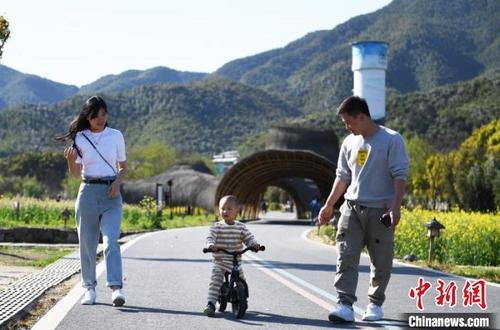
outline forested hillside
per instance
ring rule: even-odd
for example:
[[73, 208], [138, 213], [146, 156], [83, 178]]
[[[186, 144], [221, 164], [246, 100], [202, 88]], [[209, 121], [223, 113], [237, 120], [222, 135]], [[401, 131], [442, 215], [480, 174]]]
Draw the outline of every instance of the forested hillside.
[[37, 103], [47, 104], [56, 102], [73, 95], [77, 93], [78, 87], [59, 83], [30, 74], [25, 74], [0, 64], [0, 109], [10, 106], [22, 103], [38, 104]]
[[[289, 106], [285, 102], [262, 91], [234, 82], [220, 80], [192, 83], [187, 86], [157, 85], [143, 86], [126, 93], [104, 95], [109, 109], [109, 125], [124, 131], [127, 144], [131, 146], [144, 145], [153, 142], [165, 143], [174, 147], [182, 154], [196, 152], [209, 154], [236, 147], [240, 143], [249, 135], [265, 130], [274, 123], [283, 121], [286, 117], [297, 117], [300, 113]], [[0, 111], [0, 122], [6, 124], [0, 126], [0, 157], [30, 151], [50, 150], [63, 147], [54, 142], [54, 136], [64, 132], [70, 120], [77, 114], [85, 100], [85, 96], [78, 95], [51, 106], [35, 105], [25, 105]]]
[[129, 70], [116, 75], [107, 75], [87, 85], [82, 86], [78, 92], [82, 94], [124, 92], [139, 86], [149, 84], [171, 83], [172, 84], [185, 84], [202, 79], [207, 75], [206, 73], [188, 72], [184, 72], [171, 69], [164, 67], [157, 67], [146, 70]]
[[329, 31], [320, 31], [311, 33], [282, 48], [229, 62], [218, 70], [215, 75], [242, 82], [249, 85], [261, 88], [290, 101], [305, 113], [324, 111], [351, 94], [352, 85], [351, 58], [351, 43], [355, 41], [372, 40], [380, 40], [389, 43], [387, 78], [387, 86], [390, 93], [405, 93], [419, 90], [423, 91], [454, 82], [469, 80], [491, 70], [500, 69], [500, 1], [494, 0], [418, 0], [395, 0], [387, 6], [373, 13], [353, 18]]
[[193, 72], [184, 72], [171, 69], [164, 67], [157, 67], [146, 70], [129, 70], [117, 75], [108, 75], [80, 88], [76, 86], [63, 84], [31, 74], [25, 74], [3, 65], [0, 65], [0, 109], [21, 104], [50, 104], [61, 101], [78, 93], [86, 95], [96, 93], [115, 93], [128, 91], [133, 89], [142, 85], [163, 83], [176, 84], [185, 84], [202, 79], [208, 74]]
[[[389, 62], [387, 74], [388, 97], [387, 108], [387, 125], [399, 130], [406, 135], [419, 135], [440, 150], [448, 150], [458, 147], [473, 130], [499, 116], [500, 24], [500, 1], [490, 0], [418, 0], [395, 0], [387, 6], [373, 13], [353, 18], [329, 31], [313, 32], [283, 48], [230, 62], [205, 80], [204, 74], [180, 72], [162, 67], [141, 71], [131, 70], [118, 75], [109, 75], [81, 89], [84, 93], [97, 93], [104, 90], [104, 95], [110, 106], [110, 124], [124, 131], [130, 145], [144, 145], [150, 142], [168, 143], [182, 153], [201, 152], [207, 155], [237, 146], [244, 142], [252, 149], [251, 144], [262, 142], [262, 134], [273, 123], [291, 122], [295, 124], [335, 128], [340, 137], [346, 132], [331, 111], [345, 97], [351, 94], [352, 82], [350, 41], [375, 39], [389, 42]], [[54, 105], [22, 105], [0, 111], [0, 157], [23, 152], [57, 148], [52, 139], [55, 134], [63, 132], [70, 119], [78, 111], [86, 96], [76, 95]], [[178, 85], [147, 85], [158, 81], [165, 82], [177, 81]], [[220, 75], [240, 83], [220, 80]], [[8, 82], [7, 75], [0, 76], [0, 81]]]
[[[500, 71], [496, 71], [484, 75], [470, 81], [457, 83], [436, 88], [426, 92], [416, 92], [403, 95], [394, 95], [388, 97], [386, 108], [386, 126], [399, 130], [405, 137], [419, 136], [440, 151], [448, 151], [457, 147], [476, 129], [500, 117]], [[345, 136], [347, 132], [336, 115], [334, 106], [327, 111], [314, 113], [301, 118], [290, 120], [291, 125], [325, 128], [323, 127], [333, 127], [340, 137]]]

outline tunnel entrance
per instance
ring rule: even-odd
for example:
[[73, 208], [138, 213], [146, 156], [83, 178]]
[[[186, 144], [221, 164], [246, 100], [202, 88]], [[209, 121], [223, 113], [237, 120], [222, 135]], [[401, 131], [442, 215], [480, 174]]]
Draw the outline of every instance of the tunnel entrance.
[[[308, 202], [305, 194], [307, 182], [312, 183], [320, 193], [320, 198], [325, 199], [328, 195], [334, 182], [336, 166], [328, 159], [314, 152], [306, 150], [265, 150], [253, 154], [241, 160], [230, 169], [224, 176], [217, 187], [215, 201], [226, 195], [232, 194], [238, 197], [243, 206], [243, 219], [257, 219], [260, 209], [260, 203], [264, 193], [269, 186], [276, 186], [289, 193], [295, 204], [298, 218], [303, 218], [308, 207]], [[218, 209], [217, 204], [214, 209]]]

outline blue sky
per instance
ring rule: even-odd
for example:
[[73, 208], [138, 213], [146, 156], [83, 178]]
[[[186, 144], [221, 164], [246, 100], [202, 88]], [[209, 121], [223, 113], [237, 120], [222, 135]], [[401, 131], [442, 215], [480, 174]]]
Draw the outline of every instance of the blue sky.
[[164, 0], [45, 0], [1, 0], [0, 13], [10, 21], [11, 37], [5, 45], [1, 63], [22, 72], [34, 74], [63, 83], [80, 86], [91, 82], [107, 74], [117, 74], [129, 69], [145, 69], [157, 66], [163, 66], [184, 71], [212, 72], [229, 61], [284, 46], [310, 32], [332, 29], [352, 17], [372, 12], [389, 4], [389, 0]]

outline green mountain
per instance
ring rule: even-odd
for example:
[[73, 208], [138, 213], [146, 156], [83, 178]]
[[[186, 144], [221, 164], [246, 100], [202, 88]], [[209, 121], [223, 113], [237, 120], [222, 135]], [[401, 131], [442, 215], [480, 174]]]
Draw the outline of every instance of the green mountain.
[[117, 75], [107, 75], [87, 85], [81, 86], [79, 93], [84, 94], [122, 92], [132, 89], [141, 85], [150, 84], [166, 83], [179, 84], [185, 84], [202, 79], [207, 75], [206, 73], [188, 72], [179, 71], [164, 67], [156, 67], [144, 71], [136, 70], [129, 70]]
[[[351, 42], [362, 40], [382, 40], [389, 43], [389, 64], [387, 74], [388, 96], [386, 126], [399, 130], [405, 135], [418, 134], [443, 151], [457, 147], [473, 129], [499, 117], [500, 27], [500, 1], [496, 0], [394, 0], [391, 4], [373, 13], [356, 17], [331, 30], [311, 33], [283, 48], [230, 62], [206, 79], [184, 85], [148, 85], [159, 80], [177, 79], [178, 84], [203, 78], [203, 74], [182, 74], [166, 68], [156, 68], [144, 71], [128, 71], [120, 75], [105, 77], [85, 87], [88, 94], [107, 90], [104, 96], [109, 104], [111, 125], [125, 132], [128, 146], [141, 145], [154, 141], [169, 143], [182, 153], [198, 152], [211, 153], [233, 148], [246, 142], [246, 150], [252, 150], [252, 144], [263, 142], [262, 133], [273, 123], [282, 123], [287, 120], [294, 124], [334, 127], [340, 136], [345, 135], [345, 130], [330, 110], [351, 93], [352, 86], [351, 57]], [[85, 96], [78, 94], [53, 105], [21, 105], [0, 111], [0, 157], [27, 151], [46, 150], [62, 147], [53, 142], [54, 135], [64, 132], [66, 125], [77, 112], [85, 100]], [[7, 74], [0, 73], [0, 87], [10, 83]]]
[[80, 89], [76, 86], [62, 84], [33, 75], [25, 74], [17, 71], [6, 66], [0, 65], [0, 109], [25, 103], [32, 104], [49, 104], [57, 102], [74, 95], [78, 93], [83, 94], [107, 93], [124, 92], [145, 84], [169, 83], [176, 84], [185, 84], [202, 79], [208, 74], [193, 72], [185, 72], [173, 70], [165, 67], [158, 67], [142, 71], [138, 70], [129, 70], [117, 75], [108, 75], [99, 79], [92, 83], [81, 87]]
[[[196, 152], [208, 154], [243, 146], [249, 150], [258, 150], [265, 139], [262, 134], [273, 124], [284, 124], [321, 128], [334, 128], [340, 138], [348, 134], [332, 110], [304, 115], [281, 100], [262, 91], [239, 83], [220, 80], [209, 80], [185, 85], [155, 85], [143, 86], [125, 93], [104, 95], [109, 107], [110, 126], [124, 131], [128, 148], [159, 141], [175, 147], [181, 155]], [[473, 80], [439, 87], [426, 92], [418, 92], [389, 96], [387, 104], [386, 126], [399, 130], [404, 136], [419, 135], [439, 150], [446, 151], [456, 148], [477, 128], [500, 117], [500, 70], [479, 77]], [[6, 124], [0, 126], [0, 157], [32, 151], [61, 150], [63, 146], [53, 141], [54, 136], [64, 132], [70, 120], [77, 114], [86, 97], [82, 95], [77, 95], [51, 106], [41, 105], [24, 105], [0, 111], [0, 122]]]
[[388, 126], [396, 128], [406, 135], [419, 135], [439, 150], [448, 151], [458, 148], [462, 142], [470, 136], [472, 131], [500, 117], [500, 70], [491, 72], [470, 81], [457, 83], [433, 89], [427, 92], [417, 92], [394, 97], [388, 100], [386, 121]]
[[[407, 137], [414, 135], [420, 136], [440, 151], [447, 151], [458, 148], [463, 141], [471, 135], [472, 131], [500, 117], [500, 69], [483, 75], [470, 81], [452, 84], [435, 88], [425, 92], [418, 92], [389, 96], [386, 107], [386, 121], [385, 126], [395, 129]], [[288, 121], [290, 125], [325, 128], [333, 128], [340, 137], [345, 136], [347, 132], [333, 110], [309, 114], [304, 117]]]
[[483, 73], [500, 67], [500, 0], [395, 0], [387, 6], [373, 13], [353, 18], [331, 30], [310, 33], [284, 47], [227, 63], [213, 74], [260, 88], [291, 102], [306, 113], [326, 110], [352, 94], [351, 43], [355, 41], [372, 40], [381, 40], [389, 43], [387, 86], [390, 93], [403, 93], [428, 89], [455, 82], [469, 80]]
[[[274, 123], [281, 122], [288, 117], [298, 117], [300, 113], [281, 100], [262, 91], [239, 83], [220, 80], [209, 80], [190, 84], [185, 86], [177, 85], [149, 85], [140, 87], [125, 93], [104, 95], [109, 111], [109, 126], [122, 130], [126, 139], [127, 146], [142, 145], [152, 142], [164, 142], [176, 148], [181, 154], [186, 153], [199, 152], [207, 154], [234, 148], [251, 135], [265, 130]], [[82, 95], [77, 95], [51, 106], [41, 105], [24, 105], [0, 111], [0, 122], [5, 124], [0, 126], [0, 157], [24, 152], [59, 149], [64, 147], [53, 141], [54, 136], [65, 132], [68, 124], [79, 111], [86, 98]]]
[[78, 87], [59, 83], [34, 75], [22, 73], [3, 65], [0, 65], [0, 109], [20, 103], [32, 103], [30, 104], [42, 103], [46, 104], [56, 102], [73, 95], [77, 93]]

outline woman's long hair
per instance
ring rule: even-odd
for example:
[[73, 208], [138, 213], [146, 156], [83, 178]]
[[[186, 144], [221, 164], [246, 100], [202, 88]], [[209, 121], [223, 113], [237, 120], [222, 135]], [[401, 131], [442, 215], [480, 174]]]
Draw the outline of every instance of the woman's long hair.
[[[73, 119], [70, 124], [67, 133], [63, 135], [56, 137], [56, 140], [63, 142], [69, 139], [73, 140], [73, 147], [76, 149], [79, 156], [82, 157], [81, 153], [79, 149], [75, 144], [75, 140], [77, 133], [86, 129], [90, 129], [90, 124], [88, 119], [93, 119], [97, 117], [100, 109], [104, 109], [107, 114], [107, 106], [104, 100], [99, 96], [92, 96], [85, 102], [78, 116]], [[109, 125], [106, 122], [105, 126]]]

